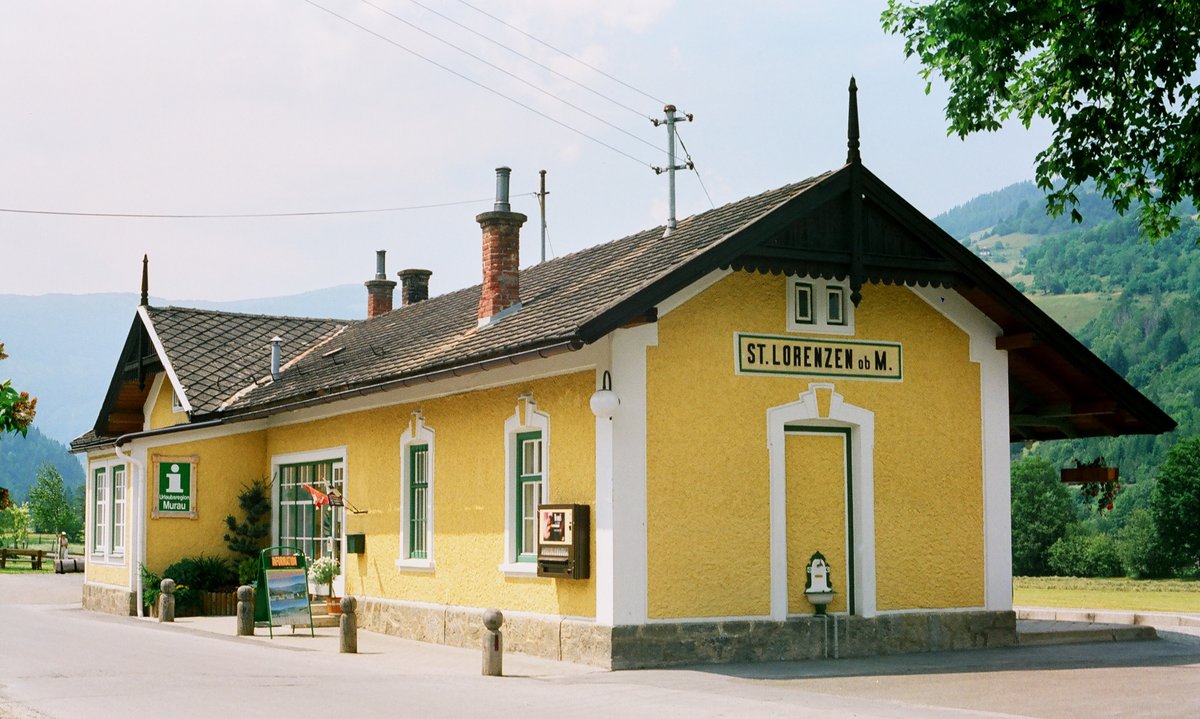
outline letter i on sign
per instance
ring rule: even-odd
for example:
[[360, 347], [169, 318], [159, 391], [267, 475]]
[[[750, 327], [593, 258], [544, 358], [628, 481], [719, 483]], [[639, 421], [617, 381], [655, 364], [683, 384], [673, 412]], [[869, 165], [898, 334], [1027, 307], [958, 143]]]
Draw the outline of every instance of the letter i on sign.
[[170, 471], [166, 475], [168, 482], [167, 493], [183, 493], [182, 480], [182, 476], [180, 472], [180, 466], [177, 464], [171, 464]]

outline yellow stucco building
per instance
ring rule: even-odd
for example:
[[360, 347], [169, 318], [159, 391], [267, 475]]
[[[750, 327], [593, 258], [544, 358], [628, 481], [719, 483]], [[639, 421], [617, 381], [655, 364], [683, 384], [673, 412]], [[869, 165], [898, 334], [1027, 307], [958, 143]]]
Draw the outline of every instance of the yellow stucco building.
[[[516, 267], [521, 216], [499, 194], [494, 211], [483, 213], [483, 285], [428, 298], [426, 271], [405, 270], [402, 305], [394, 310], [382, 260], [368, 285], [369, 319], [356, 321], [290, 318], [140, 306], [94, 429], [73, 444], [89, 461], [85, 607], [124, 614], [139, 612], [139, 563], [156, 572], [188, 554], [229, 555], [222, 537], [245, 483], [265, 477], [271, 486], [272, 542], [341, 562], [336, 591], [359, 597], [361, 628], [471, 647], [482, 633], [482, 609], [501, 608], [508, 649], [615, 668], [822, 656], [835, 639], [842, 655], [1012, 644], [1009, 445], [1014, 440], [1167, 431], [1174, 422], [964, 248], [909, 206], [861, 164], [854, 141], [845, 167], [698, 215], [525, 269]], [[538, 576], [553, 530], [538, 507], [571, 504], [581, 513], [576, 576]], [[825, 558], [833, 591], [826, 618], [814, 618], [807, 574], [816, 551]], [[314, 511], [306, 486], [344, 498], [344, 506]]]

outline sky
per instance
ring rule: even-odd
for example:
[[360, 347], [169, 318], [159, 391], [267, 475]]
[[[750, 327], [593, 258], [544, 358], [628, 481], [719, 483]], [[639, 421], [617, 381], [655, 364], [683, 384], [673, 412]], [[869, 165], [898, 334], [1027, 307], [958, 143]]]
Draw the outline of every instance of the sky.
[[[1049, 142], [1049, 128], [1013, 126], [968, 140], [947, 136], [942, 86], [927, 94], [916, 60], [905, 60], [902, 39], [883, 33], [879, 20], [883, 2], [650, 0], [238, 0], [185, 2], [116, 0], [103, 3], [2, 3], [0, 14], [0, 294], [137, 292], [143, 254], [150, 255], [151, 294], [171, 299], [234, 300], [284, 295], [371, 279], [376, 250], [387, 250], [388, 275], [412, 266], [432, 270], [432, 295], [480, 282], [480, 229], [473, 217], [492, 208], [496, 166], [512, 167], [512, 209], [530, 216], [522, 232], [522, 266], [539, 261], [538, 172], [547, 171], [548, 257], [562, 255], [665, 223], [668, 210], [667, 179], [650, 168], [666, 165], [666, 128], [652, 125], [668, 102], [695, 117], [678, 131], [698, 171], [678, 173], [678, 216], [684, 217], [841, 166], [845, 159], [848, 80], [857, 77], [864, 164], [929, 217], [1032, 175], [1035, 154]], [[389, 208], [425, 209], [263, 218], [122, 218], [29, 213], [201, 215], [313, 213]]]

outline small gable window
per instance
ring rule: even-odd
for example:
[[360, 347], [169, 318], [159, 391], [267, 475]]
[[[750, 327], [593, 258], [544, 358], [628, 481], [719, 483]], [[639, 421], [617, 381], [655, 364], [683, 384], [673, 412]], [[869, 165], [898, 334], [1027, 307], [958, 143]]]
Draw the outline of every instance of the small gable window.
[[792, 332], [852, 335], [854, 331], [853, 324], [853, 307], [848, 300], [848, 290], [844, 281], [791, 277], [788, 282], [787, 311], [787, 329]]

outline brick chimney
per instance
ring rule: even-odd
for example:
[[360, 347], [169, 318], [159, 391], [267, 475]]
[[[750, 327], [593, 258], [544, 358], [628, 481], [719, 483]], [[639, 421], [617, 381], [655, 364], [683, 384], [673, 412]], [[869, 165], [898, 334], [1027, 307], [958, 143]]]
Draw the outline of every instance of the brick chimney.
[[401, 291], [402, 307], [429, 299], [429, 281], [432, 271], [423, 269], [406, 269], [398, 272], [401, 283]]
[[483, 283], [478, 312], [478, 325], [482, 327], [499, 319], [499, 315], [507, 310], [514, 310], [520, 306], [519, 287], [519, 240], [520, 228], [527, 219], [526, 215], [511, 211], [509, 200], [509, 180], [511, 169], [506, 166], [496, 169], [496, 199], [493, 211], [479, 214], [476, 218], [482, 229], [482, 257]]
[[385, 264], [386, 250], [377, 250], [377, 265], [375, 277], [365, 283], [368, 293], [368, 319], [372, 318], [391, 312], [393, 308], [393, 291], [397, 283], [386, 279]]

